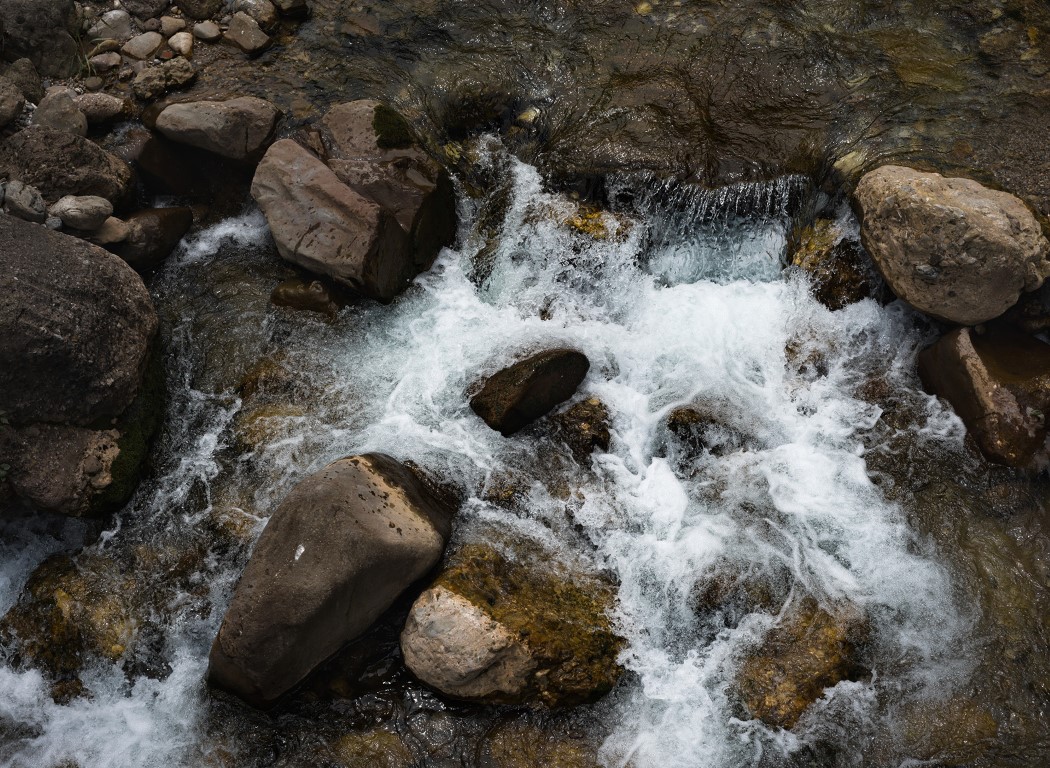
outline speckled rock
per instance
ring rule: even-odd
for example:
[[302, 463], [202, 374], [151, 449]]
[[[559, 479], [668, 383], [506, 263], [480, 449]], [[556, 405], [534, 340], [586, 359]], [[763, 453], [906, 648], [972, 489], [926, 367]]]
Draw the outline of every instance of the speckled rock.
[[921, 172], [900, 166], [884, 166], [866, 174], [858, 184], [853, 197], [861, 217], [863, 244], [894, 293], [921, 311], [946, 322], [972, 325], [996, 318], [1016, 303], [1021, 293], [1039, 288], [1050, 271], [1050, 246], [1032, 212], [1019, 199], [1007, 193], [989, 189], [974, 181]]

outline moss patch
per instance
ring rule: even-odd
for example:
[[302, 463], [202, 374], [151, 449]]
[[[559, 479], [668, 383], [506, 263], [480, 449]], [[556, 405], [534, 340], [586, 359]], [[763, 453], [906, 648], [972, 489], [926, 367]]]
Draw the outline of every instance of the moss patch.
[[393, 109], [381, 104], [374, 109], [373, 123], [377, 144], [381, 149], [403, 149], [411, 147], [416, 141], [415, 135], [408, 121]]
[[623, 642], [613, 631], [608, 612], [614, 605], [615, 593], [612, 585], [593, 576], [577, 573], [563, 575], [546, 570], [550, 555], [539, 551], [522, 553], [544, 565], [535, 567], [511, 560], [489, 545], [471, 544], [460, 549], [435, 584], [465, 597], [522, 640], [530, 649], [539, 666], [531, 694], [549, 706], [572, 705], [595, 699], [611, 689], [624, 671], [615, 661]]

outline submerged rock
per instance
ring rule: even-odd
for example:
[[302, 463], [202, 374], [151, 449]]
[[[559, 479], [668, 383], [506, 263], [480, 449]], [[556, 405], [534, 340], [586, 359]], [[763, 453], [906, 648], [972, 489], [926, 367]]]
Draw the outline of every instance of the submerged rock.
[[611, 585], [589, 574], [556, 572], [548, 569], [549, 557], [542, 553], [528, 557], [534, 565], [512, 560], [489, 545], [474, 544], [464, 547], [430, 587], [415, 601], [400, 639], [406, 665], [423, 681], [452, 697], [498, 703], [541, 702], [549, 706], [570, 705], [590, 701], [611, 690], [623, 671], [615, 661], [622, 642], [614, 633], [608, 614], [613, 605], [615, 592]]
[[984, 454], [990, 461], [1016, 467], [1025, 466], [1038, 454], [1043, 452], [1048, 430], [1046, 415], [1050, 408], [1050, 345], [1034, 337], [1003, 327], [989, 327], [983, 334], [966, 327], [949, 333], [919, 354], [919, 373], [926, 390], [947, 400], [962, 420]]
[[209, 681], [259, 707], [271, 704], [352, 639], [363, 633], [399, 594], [438, 563], [450, 532], [452, 510], [436, 499], [410, 470], [389, 456], [370, 454], [338, 460], [298, 484], [271, 516], [240, 579], [210, 654]]
[[790, 259], [792, 265], [800, 268], [809, 276], [815, 298], [830, 309], [836, 310], [864, 299], [876, 296], [879, 291], [879, 279], [858, 242], [848, 239], [834, 221], [827, 219], [817, 219], [813, 224], [804, 228], [796, 234]]
[[608, 408], [597, 398], [588, 398], [553, 416], [551, 420], [554, 424], [554, 436], [567, 444], [578, 462], [587, 463], [590, 455], [594, 450], [608, 451], [610, 444], [610, 416]]
[[192, 209], [184, 207], [169, 207], [137, 211], [126, 218], [125, 222], [127, 230], [123, 238], [109, 246], [110, 250], [115, 253], [140, 273], [145, 274], [157, 269], [169, 256], [192, 225], [193, 221]]
[[172, 104], [161, 111], [156, 121], [156, 129], [171, 141], [196, 147], [235, 160], [247, 160], [258, 156], [272, 138], [280, 113], [277, 108], [264, 99], [248, 96], [221, 101], [201, 101]]
[[481, 759], [479, 765], [483, 768], [533, 768], [537, 766], [548, 766], [552, 768], [597, 768], [601, 765], [596, 748], [583, 739], [562, 735], [550, 727], [540, 727], [520, 722], [507, 722], [497, 726], [488, 733], [482, 747]]
[[520, 430], [572, 396], [585, 377], [589, 368], [589, 361], [582, 353], [569, 349], [554, 349], [532, 355], [492, 375], [470, 402], [471, 408], [492, 428], [508, 436]]
[[293, 278], [281, 282], [271, 293], [271, 301], [274, 305], [288, 307], [295, 309], [316, 312], [324, 315], [330, 319], [335, 318], [341, 308], [347, 304], [332, 287], [319, 280], [306, 281], [300, 278]]
[[1039, 288], [1050, 271], [1050, 246], [1031, 211], [1014, 195], [989, 189], [970, 179], [950, 178], [898, 166], [884, 166], [863, 176], [853, 196], [860, 212], [862, 241], [894, 293], [921, 311], [943, 321], [971, 325], [996, 318], [1016, 303], [1021, 293]]
[[867, 625], [864, 616], [854, 605], [836, 606], [829, 611], [822, 608], [811, 598], [807, 598], [769, 631], [761, 644], [745, 657], [737, 678], [737, 687], [750, 714], [771, 726], [791, 729], [810, 705], [822, 696], [825, 690], [844, 680], [856, 679], [864, 672], [858, 665], [857, 648], [865, 640]]

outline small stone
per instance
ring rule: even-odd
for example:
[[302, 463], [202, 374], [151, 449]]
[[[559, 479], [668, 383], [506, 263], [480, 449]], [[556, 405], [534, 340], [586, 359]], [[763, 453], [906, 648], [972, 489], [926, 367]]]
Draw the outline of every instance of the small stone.
[[86, 137], [88, 124], [85, 116], [77, 107], [70, 92], [66, 89], [57, 90], [53, 89], [41, 101], [33, 116], [32, 124], [51, 128], [55, 130]]
[[149, 31], [160, 32], [160, 23], [159, 19], [151, 18], [142, 23], [142, 29], [145, 31]]
[[[104, 81], [99, 76], [91, 76], [84, 79], [82, 83], [85, 89], [92, 92], [101, 90], [104, 86]], [[89, 124], [91, 121], [89, 117]]]
[[204, 20], [214, 18], [222, 10], [223, 0], [178, 0], [178, 6], [185, 16], [199, 20]]
[[270, 45], [271, 39], [260, 27], [256, 21], [242, 10], [233, 15], [230, 26], [225, 35], [225, 39], [246, 53], [255, 54], [260, 52]]
[[196, 78], [197, 73], [190, 62], [183, 58], [177, 58], [158, 66], [148, 67], [137, 74], [132, 84], [132, 88], [137, 98], [147, 101], [157, 99], [169, 90], [187, 85]]
[[184, 19], [168, 16], [163, 16], [160, 20], [160, 32], [165, 38], [169, 38], [173, 35], [186, 29], [187, 23]]
[[88, 61], [90, 68], [94, 71], [100, 73], [105, 73], [117, 68], [121, 65], [122, 59], [121, 54], [114, 52], [108, 52], [92, 56]]
[[233, 6], [234, 11], [242, 11], [246, 13], [254, 19], [262, 29], [267, 30], [273, 29], [277, 23], [277, 13], [273, 4], [268, 0], [236, 0]]
[[208, 20], [195, 24], [192, 31], [194, 37], [204, 42], [214, 42], [220, 39], [222, 35], [219, 25], [213, 21]]
[[152, 21], [156, 21], [156, 17], [163, 13], [171, 3], [171, 0], [122, 0], [122, 4], [129, 13], [137, 18], [146, 20], [145, 25]]
[[17, 180], [6, 183], [4, 198], [4, 210], [16, 217], [30, 222], [43, 223], [47, 217], [47, 211], [45, 202], [37, 189]]
[[117, 119], [125, 113], [127, 105], [124, 100], [110, 94], [98, 93], [91, 93], [76, 96], [74, 102], [87, 119], [89, 124], [107, 123]]
[[132, 33], [131, 17], [126, 11], [118, 9], [109, 11], [102, 16], [87, 32], [89, 39], [102, 39], [125, 40], [131, 37]]
[[60, 218], [56, 216], [49, 216], [44, 220], [44, 225], [47, 229], [51, 230], [56, 231], [62, 228], [63, 224]]
[[172, 51], [188, 58], [192, 55], [193, 43], [194, 38], [190, 33], [183, 31], [175, 34], [168, 40], [168, 44]]
[[49, 210], [50, 215], [58, 217], [64, 226], [85, 231], [92, 231], [102, 226], [113, 213], [113, 206], [107, 199], [96, 196], [78, 196], [68, 195], [59, 199]]
[[135, 59], [144, 60], [153, 57], [164, 41], [159, 32], [147, 32], [130, 39], [122, 48], [123, 53]]

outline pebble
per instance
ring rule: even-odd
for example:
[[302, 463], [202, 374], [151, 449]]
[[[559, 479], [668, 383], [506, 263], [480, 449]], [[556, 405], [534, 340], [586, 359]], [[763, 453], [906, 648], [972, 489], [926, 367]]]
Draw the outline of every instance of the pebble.
[[159, 32], [146, 32], [135, 37], [130, 40], [123, 46], [122, 51], [127, 55], [136, 59], [143, 60], [151, 58], [158, 50], [164, 41]]
[[107, 39], [102, 41], [92, 48], [88, 55], [89, 58], [110, 52], [119, 51], [121, 43], [119, 41], [112, 39]]
[[225, 35], [225, 39], [246, 53], [251, 54], [260, 52], [268, 46], [271, 40], [269, 36], [264, 33], [255, 20], [243, 11], [238, 11], [232, 18], [230, 26]]
[[219, 25], [212, 21], [204, 21], [194, 25], [192, 34], [196, 38], [204, 42], [215, 42], [221, 37], [222, 33]]
[[131, 17], [126, 11], [119, 9], [109, 11], [102, 15], [98, 22], [91, 26], [87, 33], [89, 39], [104, 39], [125, 40], [131, 37], [132, 33]]
[[168, 40], [168, 44], [172, 51], [188, 58], [192, 55], [193, 43], [194, 38], [190, 33], [183, 31], [175, 34]]
[[116, 52], [109, 52], [96, 55], [88, 59], [88, 63], [91, 69], [96, 72], [101, 73], [107, 72], [120, 66], [122, 59], [121, 55]]
[[160, 32], [165, 38], [169, 38], [173, 35], [186, 29], [188, 23], [183, 19], [170, 16], [165, 16], [160, 18]]
[[104, 123], [114, 120], [122, 115], [125, 111], [125, 102], [120, 98], [109, 94], [99, 93], [91, 93], [77, 96], [74, 100], [77, 106], [87, 119], [89, 124]]

